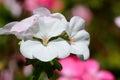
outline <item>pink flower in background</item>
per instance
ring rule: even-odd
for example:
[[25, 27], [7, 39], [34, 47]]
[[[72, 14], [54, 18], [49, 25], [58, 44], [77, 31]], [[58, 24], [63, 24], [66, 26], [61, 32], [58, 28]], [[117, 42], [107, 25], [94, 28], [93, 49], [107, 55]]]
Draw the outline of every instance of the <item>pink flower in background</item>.
[[11, 60], [20, 61], [22, 61], [24, 63], [26, 59], [25, 58], [24, 56], [20, 55], [12, 55], [11, 58]]
[[58, 61], [62, 64], [63, 68], [61, 72], [57, 72], [61, 75], [60, 76], [57, 80], [115, 80], [114, 76], [108, 71], [104, 70], [100, 70], [100, 67], [98, 62], [92, 59], [90, 59], [85, 62], [86, 61], [81, 61], [75, 56], [71, 56], [66, 58]]
[[2, 0], [0, 0], [0, 3], [4, 1]]
[[51, 10], [55, 12], [60, 11], [63, 9], [64, 9], [64, 4], [62, 0], [55, 0], [53, 6]]
[[120, 28], [120, 16], [116, 17], [114, 21], [116, 25]]
[[24, 5], [25, 3], [25, 8], [30, 11], [34, 11], [33, 10], [39, 7], [45, 7], [50, 9], [52, 6], [54, 2], [54, 0], [25, 0], [25, 1]]
[[17, 60], [15, 58], [15, 56], [13, 57], [9, 60], [8, 68], [7, 68], [0, 70], [0, 80], [13, 80], [14, 74], [15, 69], [17, 69], [17, 63], [16, 65]]
[[[24, 61], [25, 63], [25, 58], [21, 55], [12, 55], [9, 61], [8, 68], [7, 68], [0, 70], [0, 80], [14, 80], [14, 72], [20, 68], [22, 68]], [[30, 73], [29, 67], [31, 66], [29, 66], [25, 68], [28, 68], [25, 70], [26, 72], [25, 76], [29, 75]], [[30, 68], [31, 70], [33, 69], [31, 68]]]
[[32, 65], [28, 65], [24, 67], [23, 70], [24, 75], [27, 77], [31, 75], [33, 70], [33, 66]]
[[62, 1], [60, 0], [25, 0], [24, 7], [25, 8], [27, 8], [25, 9], [31, 12], [35, 9], [41, 7], [45, 7], [49, 9], [54, 11], [58, 11], [62, 9], [64, 5]]
[[87, 60], [89, 61], [83, 62], [84, 63], [85, 71], [83, 75], [81, 76], [83, 80], [115, 80], [114, 77], [109, 71], [105, 70], [100, 70], [100, 66], [98, 62], [92, 59]]
[[[69, 57], [68, 57], [64, 59], [59, 60], [59, 61], [61, 64], [63, 68], [61, 72], [58, 73], [62, 76], [70, 79], [74, 77], [75, 78], [76, 76], [76, 78], [81, 76], [82, 75], [84, 71], [82, 70], [84, 69], [83, 62], [82, 64], [76, 56], [71, 56]], [[58, 78], [58, 80], [59, 80], [59, 79]], [[60, 78], [60, 80], [61, 80], [61, 79]], [[62, 78], [62, 80], [63, 80], [63, 79]]]
[[0, 71], [0, 80], [13, 80], [13, 70], [11, 69], [6, 69], [2, 71]]
[[19, 17], [21, 15], [22, 11], [22, 7], [21, 6], [17, 1], [18, 0], [4, 0], [2, 1], [7, 9], [12, 13], [13, 17]]
[[92, 19], [92, 15], [93, 17], [92, 13], [89, 8], [84, 5], [76, 5], [76, 6], [72, 8], [71, 12], [72, 16], [77, 16], [81, 17], [86, 20], [87, 25], [90, 24], [90, 23]]

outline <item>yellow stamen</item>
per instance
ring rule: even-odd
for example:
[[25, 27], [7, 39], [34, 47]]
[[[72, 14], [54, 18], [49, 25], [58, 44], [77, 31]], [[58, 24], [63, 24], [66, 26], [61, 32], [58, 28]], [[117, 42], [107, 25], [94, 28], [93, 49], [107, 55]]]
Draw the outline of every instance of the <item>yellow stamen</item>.
[[43, 42], [44, 45], [48, 44], [48, 40], [46, 39], [44, 39]]
[[76, 41], [75, 38], [70, 38], [70, 43], [74, 43]]

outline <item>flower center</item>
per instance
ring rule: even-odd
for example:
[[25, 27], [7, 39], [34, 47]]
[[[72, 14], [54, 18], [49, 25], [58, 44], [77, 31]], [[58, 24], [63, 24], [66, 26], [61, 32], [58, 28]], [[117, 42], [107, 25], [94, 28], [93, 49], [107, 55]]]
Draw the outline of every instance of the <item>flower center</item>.
[[76, 41], [75, 38], [70, 38], [70, 43], [74, 43]]
[[43, 39], [43, 44], [46, 45], [48, 44], [48, 39]]

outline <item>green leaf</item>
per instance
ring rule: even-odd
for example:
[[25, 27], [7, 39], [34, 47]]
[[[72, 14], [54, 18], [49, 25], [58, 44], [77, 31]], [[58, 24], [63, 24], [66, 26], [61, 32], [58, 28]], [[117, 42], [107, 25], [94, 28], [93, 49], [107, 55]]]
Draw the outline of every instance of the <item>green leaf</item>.
[[42, 62], [36, 59], [33, 59], [32, 62], [32, 64], [34, 68], [32, 80], [38, 80], [40, 76], [41, 72], [42, 74], [43, 69]]
[[26, 57], [26, 62], [23, 64], [26, 66], [32, 64], [32, 60], [27, 58]]
[[69, 37], [65, 31], [59, 36], [62, 38], [68, 41], [69, 41]]
[[52, 77], [55, 69], [54, 70], [53, 64], [50, 63], [52, 62], [47, 62], [45, 63], [44, 64], [44, 70], [48, 77], [48, 78]]
[[32, 79], [33, 80], [39, 80], [40, 76], [40, 74], [41, 76], [44, 71], [49, 79], [50, 78], [53, 76], [55, 69], [62, 70], [62, 67], [60, 63], [56, 60], [54, 60], [50, 62], [43, 62], [36, 59], [31, 59], [33, 60], [27, 59], [26, 60], [26, 64], [32, 64], [34, 68]]
[[54, 66], [56, 69], [61, 70], [62, 70], [62, 66], [57, 60], [53, 60]]

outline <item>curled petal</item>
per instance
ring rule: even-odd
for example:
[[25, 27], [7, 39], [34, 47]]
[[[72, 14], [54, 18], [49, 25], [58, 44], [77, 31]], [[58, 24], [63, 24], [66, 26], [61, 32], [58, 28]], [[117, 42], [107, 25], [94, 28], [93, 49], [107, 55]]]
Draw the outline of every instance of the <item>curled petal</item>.
[[33, 11], [33, 14], [37, 14], [41, 16], [49, 16], [51, 14], [49, 10], [46, 8], [41, 7], [43, 8], [38, 8]]
[[11, 32], [19, 32], [17, 33], [22, 32], [26, 31], [36, 23], [38, 18], [38, 15], [34, 15], [21, 21], [15, 25], [11, 28]]
[[89, 58], [89, 52], [88, 45], [87, 47], [84, 43], [80, 42], [76, 42], [72, 44], [70, 50], [71, 53], [74, 54], [78, 55], [78, 57], [82, 55], [83, 55], [83, 59], [86, 60]]
[[85, 23], [85, 22], [82, 18], [75, 16], [76, 17], [72, 17], [69, 23], [69, 26], [68, 26], [66, 31], [67, 33], [70, 37], [73, 36], [79, 31], [83, 29], [84, 29]]
[[16, 38], [23, 39], [25, 40], [26, 39], [31, 39], [34, 34], [38, 32], [39, 29], [37, 21], [38, 17], [38, 15], [34, 15], [21, 21], [14, 25], [10, 30], [11, 33], [16, 35], [18, 37]]
[[58, 13], [55, 13], [51, 15], [52, 17], [57, 18], [66, 24], [67, 24], [67, 20], [66, 19], [62, 14]]
[[19, 22], [12, 22], [7, 24], [2, 28], [0, 28], [0, 34], [11, 34], [11, 32], [10, 31], [13, 26]]
[[87, 46], [88, 44], [89, 46], [90, 38], [89, 33], [84, 30], [79, 31], [75, 36], [74, 34], [73, 38], [76, 40], [74, 41], [85, 43], [83, 44]]

